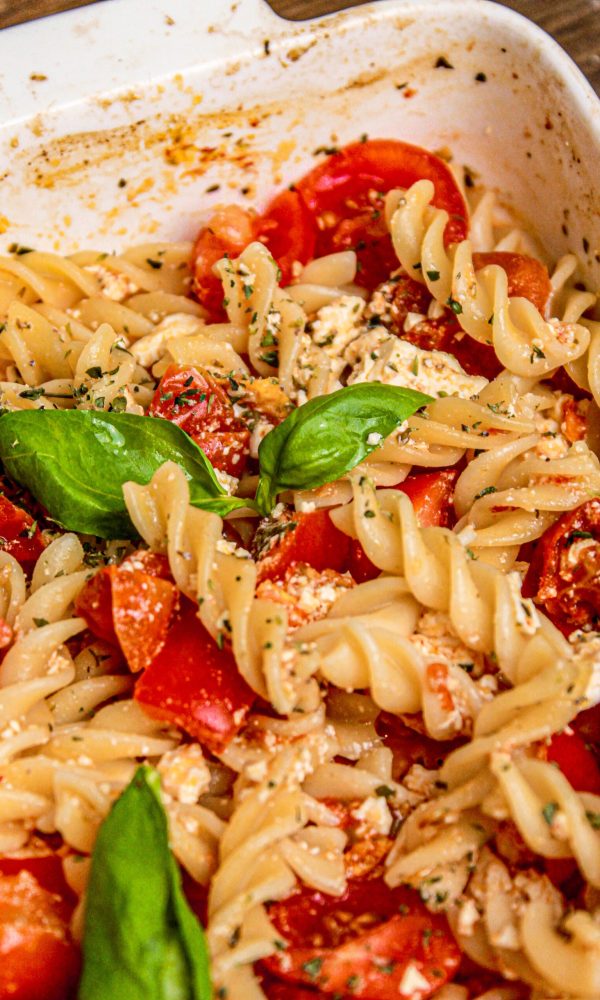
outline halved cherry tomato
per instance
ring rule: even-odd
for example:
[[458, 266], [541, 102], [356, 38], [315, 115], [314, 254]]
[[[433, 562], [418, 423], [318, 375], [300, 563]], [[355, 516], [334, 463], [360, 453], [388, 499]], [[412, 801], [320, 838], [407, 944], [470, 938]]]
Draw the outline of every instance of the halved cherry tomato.
[[523, 584], [523, 596], [531, 597], [544, 606], [546, 612], [553, 622], [567, 635], [575, 629], [588, 625], [596, 626], [600, 616], [600, 502], [597, 498], [588, 501], [571, 511], [564, 513], [542, 536], [537, 544]]
[[444, 917], [428, 913], [415, 890], [402, 887], [391, 889], [380, 879], [351, 880], [343, 896], [337, 898], [304, 888], [288, 899], [269, 906], [269, 917], [288, 944], [287, 948], [264, 960], [264, 964], [271, 974], [285, 981], [315, 987], [326, 995], [345, 994], [365, 1000], [397, 1000], [409, 969], [414, 970], [410, 996], [414, 1000], [425, 1000], [453, 977], [459, 965], [460, 953]]
[[38, 558], [44, 550], [46, 543], [36, 523], [26, 511], [14, 504], [0, 493], [0, 548], [14, 557], [20, 564], [26, 573], [30, 574]]
[[[269, 1000], [315, 1000], [320, 997], [325, 996], [321, 992], [294, 986], [273, 980], [269, 980], [262, 983], [263, 990]], [[346, 1000], [341, 995], [339, 1000]]]
[[239, 478], [243, 472], [248, 452], [250, 433], [243, 421], [235, 416], [233, 407], [225, 390], [219, 382], [206, 371], [200, 368], [171, 365], [162, 377], [149, 408], [149, 415], [166, 419], [180, 426], [202, 449], [215, 468]]
[[301, 179], [295, 186], [317, 222], [318, 230], [315, 252], [317, 256], [348, 248], [356, 249], [359, 265], [356, 281], [372, 290], [398, 266], [383, 215], [383, 194], [396, 187], [407, 188], [419, 179], [430, 179], [435, 186], [434, 205], [447, 210], [450, 216], [445, 235], [446, 244], [461, 241], [467, 234], [467, 209], [461, 193], [448, 166], [440, 159], [426, 150], [397, 140], [377, 139], [348, 145], [330, 156]]
[[[447, 527], [451, 525], [453, 515], [452, 500], [456, 481], [460, 471], [451, 467], [427, 473], [412, 473], [395, 488], [407, 494], [411, 500], [419, 523], [421, 527], [438, 526]], [[352, 540], [350, 550], [350, 560], [347, 568], [357, 583], [361, 583], [377, 577], [380, 572], [368, 558], [358, 540]]]
[[75, 608], [94, 634], [112, 644], [120, 647], [132, 672], [139, 672], [151, 663], [163, 645], [180, 606], [180, 594], [171, 577], [167, 558], [162, 555], [141, 551], [126, 558], [120, 566], [111, 566], [100, 569], [84, 587], [76, 599]]
[[184, 609], [180, 618], [169, 631], [163, 647], [138, 680], [135, 690], [135, 698], [152, 717], [169, 722], [184, 730], [215, 752], [222, 750], [239, 730], [256, 697], [239, 673], [232, 653], [226, 648], [220, 649], [199, 620], [194, 607], [190, 606]]
[[223, 303], [224, 294], [221, 281], [213, 272], [213, 266], [224, 256], [236, 257], [254, 238], [254, 218], [246, 211], [235, 205], [230, 205], [220, 209], [212, 216], [207, 225], [200, 230], [193, 247], [190, 264], [193, 278], [192, 291], [202, 306], [207, 309], [213, 322], [224, 317]]
[[347, 568], [351, 540], [333, 524], [326, 509], [318, 509], [309, 513], [288, 513], [276, 521], [262, 522], [257, 531], [254, 543], [254, 552], [258, 560], [258, 582], [266, 579], [277, 580], [282, 578], [292, 563], [307, 563], [318, 571], [330, 569], [343, 573]]
[[293, 276], [293, 265], [297, 261], [305, 265], [314, 255], [317, 230], [312, 217], [303, 200], [295, 189], [289, 189], [282, 192], [273, 199], [256, 224], [255, 238], [266, 245], [277, 262], [282, 273], [281, 280], [284, 285], [288, 284]]
[[64, 1000], [75, 986], [80, 966], [78, 949], [70, 938], [60, 897], [42, 888], [30, 872], [23, 870], [16, 875], [0, 875], [0, 1000]]

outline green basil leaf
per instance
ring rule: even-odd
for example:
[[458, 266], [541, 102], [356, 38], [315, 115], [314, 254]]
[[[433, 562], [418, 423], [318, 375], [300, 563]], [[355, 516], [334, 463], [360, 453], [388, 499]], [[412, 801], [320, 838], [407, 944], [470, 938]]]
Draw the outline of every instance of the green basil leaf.
[[259, 447], [260, 477], [256, 498], [261, 512], [268, 514], [274, 505], [278, 493], [284, 490], [311, 489], [336, 480], [361, 462], [386, 437], [420, 407], [431, 401], [431, 397], [410, 389], [375, 383], [359, 383], [314, 399], [293, 411], [285, 420], [266, 435]]
[[0, 417], [0, 459], [8, 475], [29, 490], [56, 521], [67, 529], [106, 538], [135, 538], [137, 534], [127, 512], [122, 490], [123, 484], [129, 480], [145, 485], [164, 462], [172, 460], [182, 468], [189, 482], [191, 503], [195, 506], [224, 515], [236, 508], [250, 505], [248, 501], [228, 496], [218, 482], [213, 467], [202, 451], [188, 435], [175, 424], [163, 419], [123, 413], [109, 413], [86, 410], [29, 410], [6, 413]]
[[207, 947], [202, 928], [189, 907], [182, 890], [179, 870], [169, 848], [167, 823], [160, 796], [159, 776], [153, 768], [142, 766], [114, 805], [99, 831], [94, 849], [87, 898], [83, 944], [83, 969], [78, 1000], [212, 1000]]

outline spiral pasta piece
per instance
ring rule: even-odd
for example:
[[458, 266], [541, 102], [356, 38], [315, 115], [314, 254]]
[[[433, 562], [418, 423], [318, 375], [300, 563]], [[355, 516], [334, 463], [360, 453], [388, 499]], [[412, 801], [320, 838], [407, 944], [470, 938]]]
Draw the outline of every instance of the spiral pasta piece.
[[542, 377], [559, 366], [569, 364], [586, 353], [590, 340], [590, 334], [586, 327], [578, 323], [544, 319], [531, 302], [522, 298], [509, 298], [506, 272], [496, 264], [475, 273], [470, 242], [466, 240], [446, 251], [443, 236], [449, 216], [443, 210], [430, 208], [435, 189], [430, 181], [422, 179], [396, 198], [394, 212], [390, 203], [390, 232], [399, 261], [409, 274], [425, 284], [435, 300], [442, 305], [451, 304], [462, 329], [479, 342], [492, 344], [499, 360], [509, 371], [524, 377]]
[[221, 536], [222, 523], [219, 516], [190, 507], [188, 486], [182, 470], [173, 463], [166, 463], [155, 474], [147, 486], [125, 483], [124, 493], [130, 516], [141, 536], [153, 550], [167, 553], [175, 581], [182, 592], [199, 603], [198, 616], [212, 636], [231, 637], [232, 648], [240, 673], [254, 691], [270, 700], [280, 713], [287, 714], [302, 701], [307, 708], [316, 703], [317, 691], [302, 662], [303, 657], [286, 648], [287, 615], [282, 606], [256, 597], [256, 565], [244, 550], [233, 552]]

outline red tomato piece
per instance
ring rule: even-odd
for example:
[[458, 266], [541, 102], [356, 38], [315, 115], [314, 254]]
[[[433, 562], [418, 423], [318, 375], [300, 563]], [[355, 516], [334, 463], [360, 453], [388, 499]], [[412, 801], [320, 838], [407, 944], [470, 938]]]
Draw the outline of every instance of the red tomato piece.
[[347, 248], [356, 249], [359, 265], [357, 282], [372, 290], [398, 266], [383, 215], [383, 194], [396, 187], [406, 188], [419, 179], [429, 178], [435, 186], [434, 204], [447, 210], [450, 216], [445, 235], [446, 244], [464, 239], [467, 233], [467, 210], [461, 193], [448, 166], [440, 159], [424, 149], [395, 140], [378, 139], [351, 144], [330, 156], [301, 179], [295, 187], [315, 219], [318, 228], [315, 252], [315, 257]]
[[[262, 988], [269, 1000], [314, 1000], [325, 995], [320, 992], [293, 986], [285, 983], [270, 980], [262, 983]], [[339, 1000], [345, 1000], [341, 996]]]
[[498, 265], [506, 271], [508, 280], [508, 292], [511, 297], [525, 297], [534, 304], [540, 313], [544, 314], [552, 288], [547, 268], [541, 262], [529, 256], [510, 252], [473, 253], [473, 259], [475, 270], [479, 270], [490, 265]]
[[453, 977], [459, 965], [460, 953], [444, 917], [429, 913], [414, 890], [401, 887], [390, 890], [380, 878], [351, 881], [343, 896], [336, 898], [304, 888], [287, 900], [272, 905], [269, 909], [269, 917], [288, 944], [286, 949], [264, 960], [265, 967], [275, 976], [286, 981], [316, 987], [326, 995], [345, 993], [362, 1000], [398, 1000], [405, 977], [414, 969], [411, 1000], [425, 1000]]
[[20, 853], [0, 857], [0, 885], [2, 876], [16, 876], [22, 871], [28, 872], [37, 882], [41, 888], [59, 898], [57, 905], [62, 901], [61, 913], [66, 921], [69, 917], [77, 902], [77, 898], [70, 888], [65, 879], [61, 857], [53, 852], [39, 850], [35, 853]]
[[162, 377], [149, 408], [149, 415], [166, 419], [178, 425], [200, 446], [214, 467], [239, 478], [243, 472], [248, 452], [250, 433], [243, 421], [237, 418], [225, 389], [207, 372], [199, 368], [171, 365]]
[[[400, 484], [395, 488], [407, 494], [411, 500], [419, 523], [421, 527], [438, 526], [446, 527], [451, 526], [453, 515], [452, 501], [455, 485], [460, 470], [453, 468], [447, 468], [427, 473], [412, 473]], [[380, 572], [368, 558], [358, 540], [351, 541], [348, 569], [357, 583], [376, 578]]]
[[266, 579], [277, 580], [282, 578], [292, 563], [306, 563], [318, 571], [331, 569], [341, 573], [347, 569], [351, 540], [333, 524], [326, 509], [318, 509], [309, 513], [288, 513], [275, 522], [266, 521], [260, 524], [255, 537], [254, 549], [258, 562], [258, 582]]
[[546, 750], [546, 759], [558, 765], [561, 771], [577, 791], [600, 795], [600, 767], [598, 759], [592, 749], [588, 748], [584, 739], [576, 732], [564, 732], [553, 736]]
[[224, 318], [223, 300], [224, 296], [221, 280], [213, 272], [214, 265], [225, 256], [236, 257], [254, 238], [254, 230], [255, 220], [247, 211], [235, 205], [229, 205], [217, 211], [200, 231], [193, 247], [190, 264], [193, 278], [192, 289], [193, 293], [200, 303], [209, 312], [211, 320], [218, 320]]
[[537, 544], [523, 584], [523, 596], [531, 597], [544, 606], [546, 612], [553, 622], [566, 634], [585, 625], [596, 627], [600, 614], [600, 502], [597, 498], [588, 501], [571, 511], [564, 513], [542, 536]]
[[28, 871], [24, 870], [18, 874], [0, 876], [0, 1000], [64, 1000], [75, 985], [79, 970], [79, 958], [78, 949], [69, 936], [67, 925], [62, 913], [62, 903], [59, 897], [43, 888]]
[[[410, 725], [398, 717], [384, 712], [378, 716], [376, 723], [377, 732], [382, 738], [385, 746], [392, 750], [393, 758], [392, 770], [394, 780], [399, 781], [415, 762], [430, 770], [439, 768], [447, 755], [464, 741], [460, 740], [446, 741], [435, 741], [413, 726], [413, 719], [405, 716]], [[422, 717], [418, 719], [422, 724]], [[418, 723], [415, 716], [414, 722]]]
[[27, 574], [31, 573], [35, 564], [45, 547], [46, 543], [36, 523], [26, 511], [12, 503], [4, 495], [0, 494], [0, 548], [14, 557], [20, 564]]
[[75, 603], [76, 612], [83, 617], [93, 633], [99, 637], [121, 648], [130, 669], [134, 672], [142, 670], [152, 661], [163, 644], [179, 609], [180, 598], [179, 591], [171, 579], [166, 557], [151, 553], [139, 552], [127, 558], [119, 567], [111, 566], [100, 569], [79, 594]]
[[162, 648], [138, 680], [135, 690], [135, 698], [152, 717], [169, 722], [184, 730], [215, 752], [222, 750], [239, 730], [255, 698], [254, 694], [239, 673], [232, 653], [226, 648], [220, 649], [199, 620], [192, 606], [185, 608], [180, 618], [170, 630]]
[[296, 190], [289, 189], [282, 192], [273, 199], [256, 224], [256, 233], [255, 238], [266, 245], [277, 262], [282, 273], [281, 280], [283, 285], [289, 284], [293, 276], [293, 264], [298, 261], [303, 264], [307, 263], [314, 255], [317, 230], [313, 219], [303, 200]]

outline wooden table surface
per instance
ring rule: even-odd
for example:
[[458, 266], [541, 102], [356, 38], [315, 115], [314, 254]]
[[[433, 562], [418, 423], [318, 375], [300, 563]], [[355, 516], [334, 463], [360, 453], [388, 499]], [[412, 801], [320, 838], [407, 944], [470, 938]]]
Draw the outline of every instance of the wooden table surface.
[[[539, 24], [555, 37], [577, 62], [596, 90], [600, 95], [600, 0], [501, 0], [508, 6], [522, 13]], [[111, 0], [0, 0], [0, 28], [63, 10], [70, 9], [93, 2], [111, 2]], [[302, 19], [356, 5], [363, 0], [271, 0], [271, 4], [280, 15], [296, 19]]]

